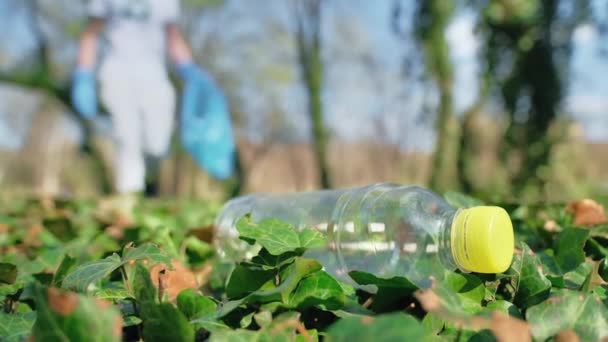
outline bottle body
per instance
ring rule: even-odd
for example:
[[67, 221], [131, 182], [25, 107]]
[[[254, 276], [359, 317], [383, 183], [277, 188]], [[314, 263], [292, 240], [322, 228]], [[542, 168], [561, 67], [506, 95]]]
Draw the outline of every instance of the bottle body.
[[328, 272], [345, 281], [349, 281], [348, 272], [355, 270], [367, 272], [383, 277], [404, 276], [421, 287], [429, 287], [433, 278], [441, 277], [445, 270], [455, 270], [457, 266], [452, 255], [450, 240], [452, 223], [458, 211], [450, 206], [438, 195], [417, 186], [404, 186], [382, 183], [359, 188], [276, 195], [270, 194], [255, 194], [236, 199], [227, 203], [216, 221], [218, 232], [217, 240], [220, 257], [235, 260], [252, 257], [255, 253], [250, 246], [239, 240], [235, 227], [236, 221], [248, 213], [254, 222], [267, 218], [277, 218], [290, 223], [298, 230], [308, 227], [316, 229], [325, 236], [327, 242], [324, 247], [307, 251], [308, 256], [320, 260]]

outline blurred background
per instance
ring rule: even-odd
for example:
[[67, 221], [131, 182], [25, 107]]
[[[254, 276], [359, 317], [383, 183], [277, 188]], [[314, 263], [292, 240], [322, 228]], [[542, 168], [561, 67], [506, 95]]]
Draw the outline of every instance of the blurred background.
[[[285, 192], [362, 185], [382, 181], [426, 185], [438, 191], [461, 191], [492, 200], [562, 201], [585, 196], [605, 196], [608, 191], [608, 60], [608, 0], [182, 0], [181, 25], [200, 65], [215, 77], [228, 97], [238, 148], [239, 172], [231, 182], [216, 182], [195, 165], [176, 139], [159, 175], [159, 194], [168, 197], [222, 198], [229, 194], [259, 191]], [[110, 192], [112, 149], [109, 117], [100, 116], [89, 133], [73, 110], [69, 99], [70, 79], [77, 59], [78, 37], [86, 22], [86, 0], [0, 0], [0, 192], [4, 194], [96, 197]]]

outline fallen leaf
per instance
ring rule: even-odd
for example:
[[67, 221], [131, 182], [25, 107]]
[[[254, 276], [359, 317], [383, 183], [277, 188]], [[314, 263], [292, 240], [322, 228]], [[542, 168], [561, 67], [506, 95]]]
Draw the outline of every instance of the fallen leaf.
[[432, 290], [425, 290], [421, 291], [417, 291], [415, 295], [418, 300], [421, 304], [424, 310], [428, 312], [435, 312], [441, 310], [442, 306], [440, 297]]
[[63, 316], [66, 316], [74, 312], [78, 304], [78, 297], [75, 293], [67, 292], [58, 289], [53, 287], [49, 287], [47, 291], [48, 299], [48, 305], [51, 310]]
[[596, 225], [601, 224], [608, 223], [608, 218], [602, 205], [591, 199], [583, 199], [578, 201], [570, 203], [568, 206], [568, 210], [574, 213], [574, 219], [573, 223], [576, 225]]
[[490, 323], [490, 329], [494, 334], [498, 341], [503, 342], [512, 342], [531, 341], [531, 329], [528, 323], [522, 320], [508, 316], [508, 315], [498, 311], [493, 311]]
[[172, 270], [164, 264], [157, 264], [150, 269], [150, 274], [153, 284], [158, 288], [160, 292], [166, 294], [170, 301], [174, 301], [180, 292], [186, 289], [191, 289], [198, 290], [199, 286], [194, 273], [183, 265], [179, 260], [173, 259], [171, 262], [172, 266]]
[[579, 342], [581, 341], [577, 334], [572, 330], [567, 330], [559, 333], [555, 336], [555, 342]]

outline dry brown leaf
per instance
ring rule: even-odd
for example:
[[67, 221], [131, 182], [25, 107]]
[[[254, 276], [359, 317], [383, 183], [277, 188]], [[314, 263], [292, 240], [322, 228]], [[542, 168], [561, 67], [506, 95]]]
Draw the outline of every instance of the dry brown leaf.
[[78, 297], [75, 293], [67, 292], [58, 289], [53, 287], [49, 287], [47, 291], [48, 301], [49, 308], [60, 315], [65, 316], [69, 315], [75, 311], [78, 304]]
[[174, 301], [180, 292], [186, 289], [191, 289], [198, 290], [199, 285], [193, 272], [187, 268], [177, 259], [173, 259], [171, 263], [173, 269], [169, 269], [165, 264], [157, 264], [150, 269], [150, 273], [153, 284], [163, 293], [166, 293], [170, 301]]
[[576, 225], [596, 225], [601, 224], [608, 223], [608, 218], [602, 205], [591, 199], [583, 199], [578, 201], [570, 203], [568, 206], [568, 210], [574, 213], [574, 219], [573, 223]]
[[415, 296], [422, 306], [425, 311], [430, 312], [437, 312], [442, 310], [441, 300], [439, 296], [435, 292], [431, 290], [424, 290], [416, 292]]
[[490, 329], [493, 333], [499, 342], [520, 342], [531, 341], [531, 328], [527, 322], [514, 318], [503, 313], [502, 312], [494, 311], [490, 323]]
[[9, 230], [9, 226], [5, 224], [0, 223], [0, 234], [7, 233]]
[[581, 341], [577, 334], [572, 330], [568, 330], [558, 333], [555, 337], [555, 341], [558, 342], [579, 342]]

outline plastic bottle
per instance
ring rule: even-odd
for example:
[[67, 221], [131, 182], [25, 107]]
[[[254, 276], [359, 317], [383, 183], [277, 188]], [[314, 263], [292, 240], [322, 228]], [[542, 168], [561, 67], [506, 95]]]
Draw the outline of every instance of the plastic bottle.
[[247, 213], [255, 222], [267, 218], [277, 218], [293, 224], [296, 229], [312, 227], [326, 235], [327, 241], [326, 247], [308, 251], [308, 256], [320, 260], [328, 272], [346, 281], [350, 280], [347, 273], [354, 270], [368, 272], [381, 277], [404, 276], [420, 287], [429, 287], [433, 280], [440, 280], [446, 271], [459, 269], [464, 272], [495, 273], [503, 272], [510, 266], [514, 249], [514, 238], [511, 220], [503, 208], [491, 206], [481, 206], [464, 209], [453, 208], [439, 196], [421, 187], [381, 183], [360, 188], [286, 194], [254, 194], [230, 200], [223, 208], [216, 220], [217, 233], [216, 244], [220, 257], [234, 261], [250, 258], [258, 251], [239, 239], [234, 224]]

